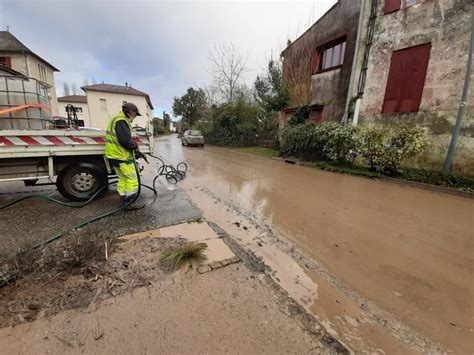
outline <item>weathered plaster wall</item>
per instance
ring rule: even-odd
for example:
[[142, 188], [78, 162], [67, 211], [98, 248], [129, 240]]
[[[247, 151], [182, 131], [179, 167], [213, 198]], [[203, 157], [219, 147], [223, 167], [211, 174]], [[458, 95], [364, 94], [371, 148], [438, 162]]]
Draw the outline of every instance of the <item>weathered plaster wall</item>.
[[[138, 107], [142, 116], [137, 116], [132, 125], [133, 126], [137, 125], [144, 128], [151, 124], [151, 120], [153, 119], [153, 113], [144, 96], [122, 94], [90, 90], [86, 91], [90, 121], [90, 126], [96, 128], [105, 129], [109, 120], [120, 112], [122, 107], [123, 101], [132, 102]], [[106, 99], [106, 110], [102, 110], [100, 99]]]
[[[425, 127], [431, 136], [433, 144], [429, 152], [413, 164], [439, 170], [445, 157], [459, 107], [466, 71], [473, 4], [471, 0], [428, 0], [424, 3], [412, 6], [387, 15], [383, 14], [384, 1], [379, 1], [375, 32], [368, 65], [367, 80], [363, 97], [360, 122], [375, 122], [381, 124], [392, 124], [396, 122], [407, 122]], [[419, 112], [406, 114], [381, 114], [390, 66], [392, 51], [419, 45], [425, 43], [432, 44], [426, 80]], [[472, 81], [455, 162], [454, 171], [468, 175], [474, 175], [474, 81]], [[357, 79], [360, 71], [364, 46], [362, 46], [357, 61]], [[364, 37], [368, 16], [369, 6], [365, 6]], [[355, 97], [357, 84], [353, 86], [353, 94]], [[368, 5], [372, 0], [367, 0]]]
[[340, 121], [343, 115], [345, 107], [345, 102], [347, 97], [348, 80], [347, 73], [343, 73], [343, 68], [342, 68], [320, 73], [312, 76], [311, 95], [312, 99], [312, 103], [324, 103], [323, 116], [323, 120]]
[[[290, 88], [292, 104], [324, 104], [323, 119], [339, 121], [342, 117], [344, 110], [356, 41], [359, 15], [359, 1], [349, 0], [341, 0], [288, 48], [282, 53], [284, 58], [283, 64], [285, 81], [291, 85], [301, 85], [304, 89], [307, 85], [308, 99], [300, 99], [304, 94]], [[347, 41], [343, 66], [340, 68], [311, 75], [311, 54], [320, 46], [345, 35], [347, 36]], [[292, 70], [300, 78], [290, 78]]]

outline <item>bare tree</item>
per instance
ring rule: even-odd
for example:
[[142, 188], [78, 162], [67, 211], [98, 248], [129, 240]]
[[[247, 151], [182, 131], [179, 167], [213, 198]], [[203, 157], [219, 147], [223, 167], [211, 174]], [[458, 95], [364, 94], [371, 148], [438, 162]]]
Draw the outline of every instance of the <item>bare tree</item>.
[[248, 58], [248, 55], [243, 55], [236, 47], [233, 43], [227, 44], [216, 45], [213, 51], [209, 53], [209, 58], [213, 66], [212, 74], [214, 78], [214, 83], [219, 92], [223, 97], [225, 101], [230, 102], [234, 100], [239, 84], [243, 74], [246, 70], [246, 66]]
[[68, 83], [66, 82], [64, 82], [63, 85], [63, 96], [69, 96], [70, 94], [70, 88]]
[[289, 48], [288, 52], [285, 54], [283, 62], [283, 77], [290, 94], [290, 104], [295, 105], [305, 105], [311, 103], [311, 78], [313, 69], [313, 59], [316, 54], [307, 43], [302, 43], [295, 46], [297, 48]]
[[78, 94], [77, 90], [77, 86], [76, 83], [72, 83], [71, 88], [72, 93], [73, 95], [77, 95]]
[[96, 78], [92, 78], [92, 85], [96, 85], [97, 83], [95, 79]]
[[83, 82], [83, 86], [89, 86], [89, 83], [87, 78], [85, 78]]
[[206, 103], [208, 107], [212, 107], [213, 105], [217, 105], [219, 102], [219, 95], [218, 88], [214, 85], [210, 85], [203, 88], [206, 98]]

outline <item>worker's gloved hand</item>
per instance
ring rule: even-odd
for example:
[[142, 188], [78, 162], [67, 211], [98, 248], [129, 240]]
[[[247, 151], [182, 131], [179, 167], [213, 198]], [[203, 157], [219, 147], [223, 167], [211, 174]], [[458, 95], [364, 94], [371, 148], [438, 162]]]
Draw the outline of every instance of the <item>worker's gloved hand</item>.
[[149, 164], [148, 160], [144, 154], [138, 150], [135, 150], [135, 155], [136, 159], [141, 159], [145, 160], [145, 162]]
[[143, 160], [147, 161], [147, 159], [145, 155], [137, 149], [136, 151], [135, 149], [135, 155], [137, 159], [145, 159]]

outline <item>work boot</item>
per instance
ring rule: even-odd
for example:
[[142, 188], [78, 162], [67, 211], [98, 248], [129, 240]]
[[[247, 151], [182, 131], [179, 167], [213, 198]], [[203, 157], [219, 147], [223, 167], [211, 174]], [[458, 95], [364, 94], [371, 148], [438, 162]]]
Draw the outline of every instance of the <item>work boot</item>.
[[132, 194], [134, 195], [126, 196], [123, 202], [123, 203], [126, 207], [125, 208], [126, 211], [138, 210], [144, 208], [144, 203], [141, 203], [136, 201], [130, 204], [130, 201], [132, 201], [136, 198], [136, 194]]

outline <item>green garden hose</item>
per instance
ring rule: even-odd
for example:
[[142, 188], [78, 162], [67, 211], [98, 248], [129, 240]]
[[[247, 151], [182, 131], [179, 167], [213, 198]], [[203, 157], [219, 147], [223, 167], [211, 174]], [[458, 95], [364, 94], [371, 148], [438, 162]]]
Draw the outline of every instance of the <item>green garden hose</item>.
[[[99, 215], [86, 220], [74, 226], [67, 231], [76, 230], [96, 221], [109, 216], [126, 208], [137, 200], [141, 192], [141, 188], [145, 187], [151, 190], [156, 196], [157, 192], [155, 186], [155, 182], [160, 175], [166, 175], [169, 182], [169, 174], [176, 174], [175, 179], [176, 183], [185, 176], [187, 168], [186, 164], [182, 163], [178, 164], [178, 168], [182, 164], [185, 166], [186, 170], [179, 170], [170, 165], [165, 165], [162, 159], [156, 156], [150, 154], [148, 155], [158, 160], [162, 163], [158, 170], [159, 170], [153, 181], [153, 187], [151, 187], [141, 183], [140, 173], [134, 156], [134, 163], [137, 175], [138, 183], [138, 190], [133, 200], [129, 201], [128, 203], [117, 208]], [[106, 189], [108, 185], [115, 183], [115, 181], [113, 181], [104, 186], [86, 201], [82, 203], [67, 203], [53, 198], [49, 196], [33, 194], [34, 195], [28, 195], [17, 199], [0, 206], [0, 210], [4, 209], [27, 199], [34, 198], [42, 199], [70, 208], [82, 208], [88, 205], [99, 195]], [[62, 232], [51, 236], [45, 240], [33, 246], [32, 249], [38, 248], [44, 245], [48, 244], [61, 238], [66, 232]], [[167, 174], [162, 172], [165, 171], [169, 172]]]
[[[65, 207], [74, 208], [83, 208], [89, 204], [106, 189], [108, 185], [115, 183], [116, 182], [110, 182], [99, 190], [85, 202], [81, 203], [66, 203], [48, 196], [35, 194], [22, 197], [0, 206], [0, 210], [4, 209], [24, 200], [32, 198], [37, 198], [46, 200], [60, 205]], [[85, 226], [93, 222], [111, 215], [126, 208], [137, 200], [140, 194], [142, 185], [139, 171], [134, 156], [134, 163], [138, 180], [138, 190], [134, 199], [128, 202], [128, 203], [117, 208], [84, 221], [79, 224], [72, 227], [67, 231], [75, 230]], [[32, 249], [35, 249], [59, 239], [67, 232], [63, 232], [51, 236], [45, 240], [37, 244], [33, 245]], [[152, 190], [155, 194], [157, 193], [156, 189], [146, 186], [148, 188]]]

